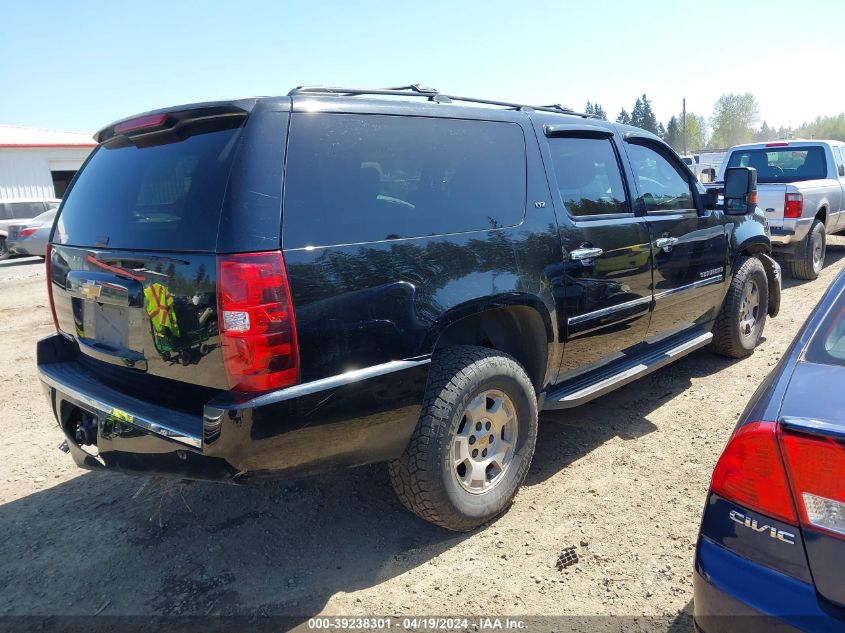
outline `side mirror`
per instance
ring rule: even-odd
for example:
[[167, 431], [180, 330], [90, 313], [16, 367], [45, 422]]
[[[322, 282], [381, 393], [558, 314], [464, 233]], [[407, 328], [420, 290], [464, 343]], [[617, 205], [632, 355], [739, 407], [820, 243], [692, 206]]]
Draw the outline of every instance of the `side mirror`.
[[726, 169], [724, 188], [724, 203], [725, 213], [731, 215], [744, 215], [753, 213], [757, 203], [757, 174], [756, 169], [748, 167], [732, 167]]

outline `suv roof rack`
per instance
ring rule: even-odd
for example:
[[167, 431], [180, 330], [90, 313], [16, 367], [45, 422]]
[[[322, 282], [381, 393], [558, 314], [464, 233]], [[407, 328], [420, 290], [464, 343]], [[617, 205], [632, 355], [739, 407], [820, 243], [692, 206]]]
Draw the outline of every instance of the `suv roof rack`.
[[465, 97], [441, 93], [435, 88], [418, 84], [387, 88], [365, 89], [321, 86], [299, 86], [288, 92], [289, 96], [308, 94], [333, 94], [346, 96], [379, 95], [421, 97], [425, 98], [429, 101], [442, 103], [463, 102], [497, 106], [509, 109], [522, 110], [536, 110], [548, 112], [567, 114], [581, 117], [599, 119], [596, 115], [576, 111], [558, 104], [537, 106], [471, 97]]

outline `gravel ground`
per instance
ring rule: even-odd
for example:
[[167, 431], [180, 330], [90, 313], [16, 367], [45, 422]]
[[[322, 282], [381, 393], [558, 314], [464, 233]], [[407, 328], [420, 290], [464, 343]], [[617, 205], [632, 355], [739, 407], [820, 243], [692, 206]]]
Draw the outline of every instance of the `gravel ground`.
[[[831, 279], [845, 264], [845, 239], [833, 237], [829, 246], [827, 266], [819, 280], [802, 284], [787, 278], [780, 317], [767, 323], [764, 341], [751, 358], [736, 362], [699, 351], [616, 392], [570, 412], [542, 415], [536, 455], [526, 483], [509, 512], [486, 528], [464, 536], [445, 532], [410, 516], [392, 495], [383, 465], [368, 467], [307, 480], [240, 487], [200, 483], [191, 485], [112, 474], [80, 472], [58, 448], [61, 438], [35, 376], [34, 342], [52, 331], [41, 262], [14, 260], [0, 263], [0, 425], [7, 440], [0, 445], [0, 534], [4, 534], [0, 568], [0, 614], [161, 615], [217, 614], [350, 615], [653, 615], [649, 630], [691, 631], [691, 575], [694, 543], [711, 470], [750, 394], [779, 358]], [[560, 571], [555, 565], [563, 549], [573, 545], [581, 561]]]

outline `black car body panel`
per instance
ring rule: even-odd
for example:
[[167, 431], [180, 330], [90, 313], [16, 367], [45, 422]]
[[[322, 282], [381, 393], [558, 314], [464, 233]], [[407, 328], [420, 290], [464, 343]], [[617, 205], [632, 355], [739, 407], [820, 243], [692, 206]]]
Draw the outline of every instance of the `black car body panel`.
[[[98, 132], [99, 145], [68, 191], [51, 239], [50, 277], [59, 334], [39, 343], [39, 370], [73, 454], [79, 465], [241, 481], [258, 476], [303, 473], [393, 459], [401, 455], [417, 423], [430, 365], [440, 348], [456, 344], [490, 346], [514, 356], [526, 369], [540, 401], [563, 381], [582, 380], [691, 333], [704, 342], [728, 289], [736, 257], [770, 250], [764, 224], [704, 206], [702, 189], [679, 158], [660, 139], [635, 128], [543, 109], [478, 107], [349, 96], [301, 95], [178, 106], [124, 119]], [[298, 338], [298, 378], [292, 386], [255, 393], [232, 389], [222, 351], [220, 259], [233, 254], [281, 252]], [[686, 206], [662, 209], [642, 161], [683, 183]], [[570, 169], [583, 149], [595, 153], [597, 193], [575, 194]], [[96, 455], [89, 454], [75, 432], [91, 416], [97, 420]], [[131, 212], [100, 195], [111, 187]], [[113, 207], [124, 213], [125, 226], [113, 218]]]

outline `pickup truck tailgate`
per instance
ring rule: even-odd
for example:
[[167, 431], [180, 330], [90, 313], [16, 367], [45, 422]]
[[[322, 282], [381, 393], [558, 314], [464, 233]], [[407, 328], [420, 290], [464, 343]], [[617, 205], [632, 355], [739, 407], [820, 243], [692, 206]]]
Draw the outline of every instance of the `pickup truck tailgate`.
[[779, 227], [783, 225], [784, 213], [784, 203], [787, 186], [784, 184], [758, 184], [758, 206], [764, 210], [767, 219], [770, 225], [775, 227]]

